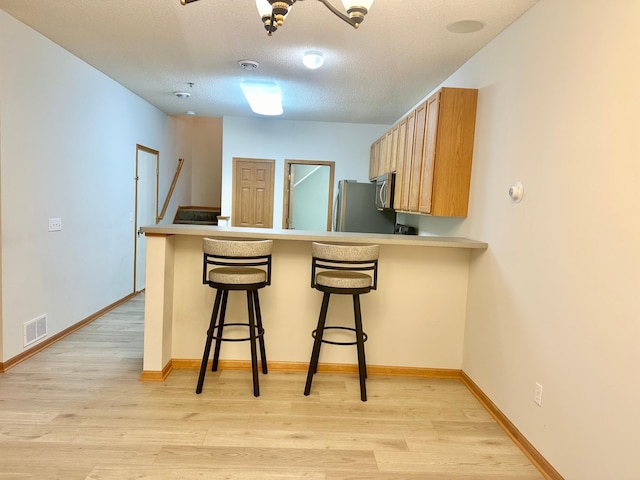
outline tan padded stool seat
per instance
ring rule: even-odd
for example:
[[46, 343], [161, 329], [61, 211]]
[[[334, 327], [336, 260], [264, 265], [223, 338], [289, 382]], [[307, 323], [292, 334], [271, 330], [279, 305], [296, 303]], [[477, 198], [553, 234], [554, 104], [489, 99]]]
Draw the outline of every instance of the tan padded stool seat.
[[260, 269], [247, 267], [222, 267], [211, 270], [208, 275], [209, 281], [216, 283], [236, 285], [242, 285], [266, 282], [266, 272]]
[[[377, 288], [377, 274], [379, 251], [379, 245], [336, 245], [313, 242], [312, 247], [312, 260], [311, 287], [323, 292], [323, 299], [319, 317], [317, 327], [312, 333], [314, 341], [304, 394], [309, 396], [313, 378], [317, 370], [320, 351], [322, 343], [327, 343], [335, 345], [356, 345], [358, 354], [358, 366], [360, 381], [361, 400], [366, 402], [366, 365], [364, 343], [367, 339], [367, 335], [363, 331], [359, 296]], [[329, 302], [331, 294], [352, 295], [354, 308], [354, 327], [336, 326], [325, 326]], [[325, 330], [334, 330], [349, 331], [355, 334], [355, 342], [329, 340], [324, 338]]]
[[366, 288], [371, 286], [372, 280], [370, 275], [353, 272], [321, 272], [316, 275], [316, 284], [327, 287], [351, 289], [354, 288]]
[[[203, 265], [202, 282], [217, 290], [206, 340], [196, 392], [202, 392], [210, 352], [213, 340], [215, 339], [215, 347], [211, 371], [217, 371], [221, 344], [224, 341], [249, 341], [251, 345], [251, 355], [254, 395], [259, 396], [257, 345], [259, 343], [262, 372], [267, 374], [267, 363], [258, 290], [271, 284], [271, 254], [273, 242], [269, 240], [251, 241], [235, 241], [206, 238], [203, 241]], [[245, 290], [247, 298], [248, 321], [244, 323], [225, 323], [225, 318], [229, 292], [234, 290]], [[243, 338], [224, 337], [224, 326], [246, 327], [250, 336]]]

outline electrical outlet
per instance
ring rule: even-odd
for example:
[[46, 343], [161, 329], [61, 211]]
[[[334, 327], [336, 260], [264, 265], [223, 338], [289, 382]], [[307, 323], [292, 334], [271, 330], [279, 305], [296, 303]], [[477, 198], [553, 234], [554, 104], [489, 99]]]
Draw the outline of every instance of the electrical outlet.
[[48, 222], [49, 222], [48, 226], [48, 230], [49, 232], [60, 231], [62, 230], [62, 222], [61, 218], [49, 218]]
[[542, 406], [542, 400], [543, 386], [540, 384], [536, 382], [535, 386], [534, 401], [538, 406]]

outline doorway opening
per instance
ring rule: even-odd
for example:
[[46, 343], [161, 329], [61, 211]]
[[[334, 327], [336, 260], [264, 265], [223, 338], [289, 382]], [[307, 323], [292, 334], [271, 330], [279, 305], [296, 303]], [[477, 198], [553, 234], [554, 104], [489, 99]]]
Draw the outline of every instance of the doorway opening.
[[134, 236], [134, 277], [133, 282], [134, 294], [145, 290], [146, 268], [146, 237], [140, 230], [142, 226], [158, 224], [158, 182], [159, 160], [159, 151], [137, 144], [136, 151], [135, 193]]
[[333, 194], [335, 162], [329, 161], [285, 160], [285, 174], [283, 200], [283, 228], [313, 231], [331, 231], [333, 212]]

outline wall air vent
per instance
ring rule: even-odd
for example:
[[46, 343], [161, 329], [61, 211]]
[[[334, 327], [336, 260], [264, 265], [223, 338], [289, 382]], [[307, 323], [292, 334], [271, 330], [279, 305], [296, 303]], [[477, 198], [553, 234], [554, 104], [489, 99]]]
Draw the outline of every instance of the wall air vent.
[[23, 324], [24, 346], [25, 347], [33, 343], [47, 335], [47, 316], [46, 314], [29, 321], [28, 321]]

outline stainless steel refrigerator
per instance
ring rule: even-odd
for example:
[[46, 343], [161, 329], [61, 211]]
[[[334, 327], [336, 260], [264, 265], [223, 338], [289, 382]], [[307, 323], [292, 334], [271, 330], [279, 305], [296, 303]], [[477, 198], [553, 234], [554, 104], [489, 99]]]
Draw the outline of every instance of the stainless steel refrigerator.
[[391, 210], [380, 211], [376, 209], [375, 202], [376, 186], [372, 183], [366, 183], [349, 180], [339, 180], [338, 185], [338, 192], [335, 207], [334, 231], [373, 233], [384, 233], [393, 234], [395, 225], [395, 212]]

